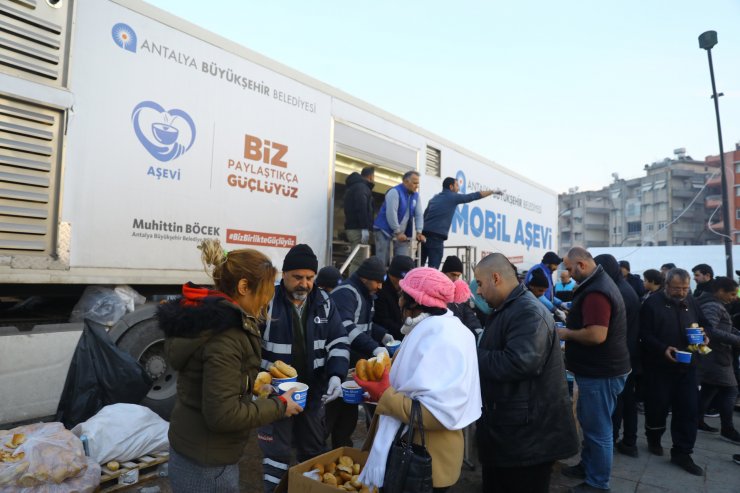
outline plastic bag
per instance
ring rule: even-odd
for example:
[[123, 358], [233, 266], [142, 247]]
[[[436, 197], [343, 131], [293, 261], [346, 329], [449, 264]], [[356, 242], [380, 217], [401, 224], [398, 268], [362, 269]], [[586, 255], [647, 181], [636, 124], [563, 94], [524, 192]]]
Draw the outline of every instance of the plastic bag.
[[166, 451], [169, 447], [168, 436], [169, 424], [154, 412], [146, 407], [130, 404], [113, 404], [105, 407], [92, 418], [74, 427], [71, 431], [78, 437], [85, 435], [88, 441], [88, 450], [89, 456], [99, 463], [106, 463], [112, 460], [123, 462], [131, 460], [156, 451]]
[[61, 423], [37, 423], [37, 424], [21, 426], [8, 431], [0, 431], [0, 447], [4, 453], [6, 461], [0, 462], [0, 485], [7, 487], [30, 487], [48, 483], [58, 484], [69, 478], [76, 477], [88, 467], [82, 443], [75, 435], [65, 429]]
[[126, 312], [134, 312], [136, 305], [140, 305], [146, 303], [146, 298], [140, 294], [134, 289], [127, 285], [119, 285], [114, 288], [114, 291], [124, 303], [126, 308]]
[[84, 329], [76, 348], [69, 369], [57, 411], [56, 420], [62, 422], [66, 427], [70, 428], [90, 418], [106, 405], [118, 403], [140, 403], [151, 388], [152, 381], [146, 372], [132, 356], [117, 347], [109, 337], [105, 329], [101, 326], [86, 320]]
[[99, 487], [101, 480], [101, 466], [88, 457], [86, 458], [87, 464], [87, 468], [79, 475], [73, 478], [70, 478], [59, 484], [48, 483], [36, 486], [28, 487], [11, 486], [5, 487], [0, 487], [0, 493], [92, 493]]
[[84, 291], [80, 299], [73, 309], [70, 316], [70, 322], [81, 322], [85, 319], [89, 319], [97, 323], [110, 327], [120, 320], [126, 312], [126, 303], [114, 290], [100, 286], [89, 286]]

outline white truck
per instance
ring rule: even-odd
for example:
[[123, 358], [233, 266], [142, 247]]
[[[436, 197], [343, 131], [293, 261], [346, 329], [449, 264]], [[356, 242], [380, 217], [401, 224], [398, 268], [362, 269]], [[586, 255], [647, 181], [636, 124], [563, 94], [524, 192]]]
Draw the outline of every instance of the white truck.
[[[556, 250], [557, 197], [555, 192], [351, 96], [138, 0], [0, 0], [0, 359], [0, 423], [27, 421], [54, 414], [82, 324], [68, 322], [70, 311], [87, 285], [131, 285], [150, 300], [177, 293], [183, 281], [207, 282], [195, 247], [202, 238], [218, 238], [226, 248], [256, 247], [264, 251], [279, 265], [287, 249], [297, 243], [309, 243], [326, 265], [344, 253], [342, 200], [346, 176], [369, 164], [376, 166], [376, 200], [407, 171], [420, 171], [422, 204], [440, 190], [443, 177], [457, 176], [466, 192], [488, 188], [505, 188], [507, 195], [474, 202], [458, 209], [447, 245], [468, 247], [469, 263], [492, 251], [501, 251], [524, 268], [539, 261], [545, 251]], [[174, 399], [176, 377], [163, 357], [161, 333], [154, 317], [156, 303], [150, 302], [125, 316], [108, 331], [114, 342], [137, 357], [155, 381], [146, 403], [165, 416]]]

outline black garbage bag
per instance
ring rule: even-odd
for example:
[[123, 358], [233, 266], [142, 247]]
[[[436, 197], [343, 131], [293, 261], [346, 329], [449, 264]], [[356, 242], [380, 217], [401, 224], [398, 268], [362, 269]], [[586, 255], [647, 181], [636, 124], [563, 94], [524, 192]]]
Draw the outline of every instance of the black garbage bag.
[[106, 405], [118, 403], [139, 404], [151, 388], [152, 380], [141, 365], [130, 355], [117, 347], [109, 337], [104, 327], [87, 319], [84, 328], [71, 362], [56, 414], [56, 420], [63, 423], [69, 429], [93, 416]]

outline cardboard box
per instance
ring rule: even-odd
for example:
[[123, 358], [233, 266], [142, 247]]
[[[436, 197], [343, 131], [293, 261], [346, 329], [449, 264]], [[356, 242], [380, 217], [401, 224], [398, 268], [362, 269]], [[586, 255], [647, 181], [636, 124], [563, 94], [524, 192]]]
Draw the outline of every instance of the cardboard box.
[[307, 477], [303, 476], [303, 473], [308, 472], [313, 464], [317, 463], [326, 464], [332, 462], [336, 462], [341, 456], [345, 455], [351, 457], [355, 463], [360, 463], [364, 468], [369, 452], [354, 448], [346, 447], [342, 447], [331, 451], [294, 466], [289, 469], [288, 476], [288, 493], [337, 493], [337, 488]]

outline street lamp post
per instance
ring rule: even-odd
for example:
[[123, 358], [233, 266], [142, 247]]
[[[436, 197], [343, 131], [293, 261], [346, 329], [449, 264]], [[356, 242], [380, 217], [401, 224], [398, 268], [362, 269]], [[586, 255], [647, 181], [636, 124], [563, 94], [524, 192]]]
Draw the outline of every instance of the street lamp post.
[[730, 213], [730, 206], [727, 191], [727, 183], [720, 118], [718, 99], [722, 94], [717, 95], [713, 66], [711, 50], [718, 42], [716, 31], [706, 31], [698, 37], [700, 48], [707, 51], [712, 89], [712, 95], [715, 110], [720, 154], [721, 177], [724, 226], [724, 241], [727, 273], [727, 277], [732, 279], [733, 277], [732, 241], [730, 223], [731, 218]]

